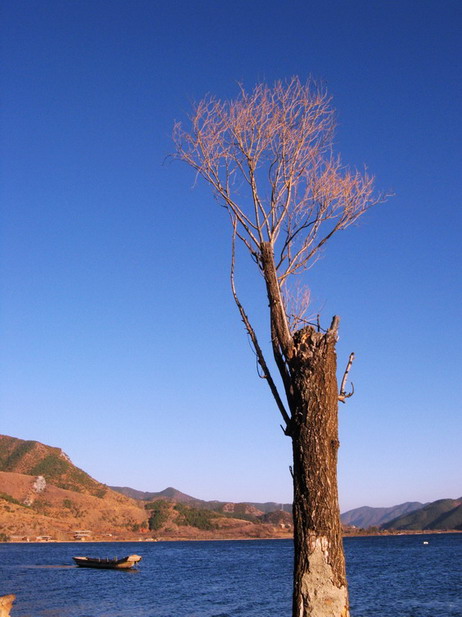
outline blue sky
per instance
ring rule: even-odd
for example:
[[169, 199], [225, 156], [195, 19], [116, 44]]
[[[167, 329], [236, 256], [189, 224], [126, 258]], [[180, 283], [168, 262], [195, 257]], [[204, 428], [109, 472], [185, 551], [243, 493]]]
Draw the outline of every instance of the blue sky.
[[[384, 506], [411, 500], [425, 501], [462, 495], [458, 457], [462, 432], [460, 384], [461, 350], [461, 64], [462, 4], [457, 0], [345, 1], [172, 1], [168, 3], [140, 0], [5, 0], [2, 17], [1, 257], [2, 335], [1, 433], [62, 447], [76, 464], [104, 483], [158, 491], [170, 485], [202, 499], [291, 501], [290, 442], [280, 431], [278, 412], [264, 383], [257, 378], [254, 361], [228, 286], [230, 240], [227, 216], [184, 164], [164, 160], [172, 150], [172, 121], [184, 119], [192, 104], [209, 91], [222, 98], [236, 96], [238, 81], [251, 89], [256, 82], [311, 75], [326, 83], [338, 115], [337, 147], [346, 162], [376, 174], [378, 188], [396, 193], [389, 202], [370, 211], [357, 225], [334, 238], [305, 280], [312, 290], [313, 308], [328, 322], [334, 313], [342, 317], [338, 356], [341, 371], [351, 350], [357, 354], [351, 375], [357, 394], [340, 408], [341, 440], [339, 475], [342, 511], [363, 505]], [[267, 317], [263, 290], [248, 261], [241, 260], [237, 284], [265, 343]]]

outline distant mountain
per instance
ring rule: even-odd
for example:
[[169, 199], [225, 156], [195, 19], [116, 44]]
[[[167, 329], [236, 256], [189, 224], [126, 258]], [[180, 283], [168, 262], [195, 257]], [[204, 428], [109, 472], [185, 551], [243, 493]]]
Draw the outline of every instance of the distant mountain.
[[217, 511], [228, 512], [236, 510], [240, 508], [241, 512], [246, 507], [253, 508], [261, 513], [268, 513], [281, 510], [290, 513], [292, 512], [292, 504], [284, 504], [273, 502], [267, 502], [263, 503], [255, 502], [244, 502], [240, 503], [228, 502], [223, 502], [215, 500], [207, 501], [196, 498], [186, 494], [172, 487], [169, 487], [159, 492], [144, 492], [128, 487], [109, 486], [111, 489], [134, 499], [145, 501], [153, 501], [163, 499], [168, 499], [178, 503], [188, 504], [197, 508]]
[[389, 521], [384, 524], [383, 528], [387, 529], [410, 530], [442, 530], [449, 529], [462, 530], [462, 498], [454, 500], [452, 499], [444, 499], [433, 502], [426, 505], [420, 509], [404, 516], [400, 516]]
[[341, 515], [341, 520], [344, 525], [353, 526], [364, 529], [372, 527], [380, 527], [389, 521], [419, 509], [426, 505], [419, 502], [407, 502], [394, 506], [381, 508], [365, 506], [347, 511]]
[[169, 487], [159, 492], [145, 492], [130, 488], [131, 487], [126, 487], [110, 486], [111, 489], [134, 499], [145, 501], [153, 501], [159, 499], [171, 499], [178, 503], [200, 503], [200, 500], [185, 494], [171, 487]]
[[272, 502], [266, 502], [262, 503], [256, 502], [249, 502], [248, 505], [253, 506], [265, 513], [269, 513], [273, 512], [282, 511], [287, 513], [292, 514], [292, 504], [285, 503], [287, 504]]

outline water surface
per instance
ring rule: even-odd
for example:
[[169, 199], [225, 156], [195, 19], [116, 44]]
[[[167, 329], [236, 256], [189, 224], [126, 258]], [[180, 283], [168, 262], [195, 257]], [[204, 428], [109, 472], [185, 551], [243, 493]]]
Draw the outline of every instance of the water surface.
[[[14, 593], [18, 596], [10, 617], [290, 617], [293, 549], [290, 540], [269, 541], [228, 541], [206, 542], [8, 544], [0, 544], [0, 595]], [[349, 538], [345, 540], [352, 617], [462, 617], [462, 534]], [[121, 557], [132, 553], [142, 555], [143, 559], [137, 571], [97, 570], [73, 567], [72, 555], [108, 557]]]

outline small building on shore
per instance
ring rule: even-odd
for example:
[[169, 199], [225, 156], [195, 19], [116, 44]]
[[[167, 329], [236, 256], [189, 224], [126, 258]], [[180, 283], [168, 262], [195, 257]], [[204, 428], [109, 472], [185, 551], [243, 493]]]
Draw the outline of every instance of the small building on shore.
[[92, 532], [88, 530], [77, 530], [73, 532], [73, 539], [77, 541], [84, 541], [90, 538], [91, 538]]

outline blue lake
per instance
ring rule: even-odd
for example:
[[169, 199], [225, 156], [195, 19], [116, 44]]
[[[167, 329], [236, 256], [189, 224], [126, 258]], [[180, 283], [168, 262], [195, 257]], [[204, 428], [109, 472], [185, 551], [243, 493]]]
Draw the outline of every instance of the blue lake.
[[[272, 541], [162, 542], [155, 543], [0, 544], [0, 595], [14, 592], [17, 596], [11, 617], [289, 617], [291, 613], [292, 559], [293, 553], [291, 540]], [[353, 538], [345, 539], [352, 617], [462, 617], [462, 534], [427, 535]], [[143, 559], [137, 571], [96, 570], [77, 568], [72, 565], [72, 555], [121, 557], [133, 553], [142, 555]]]

